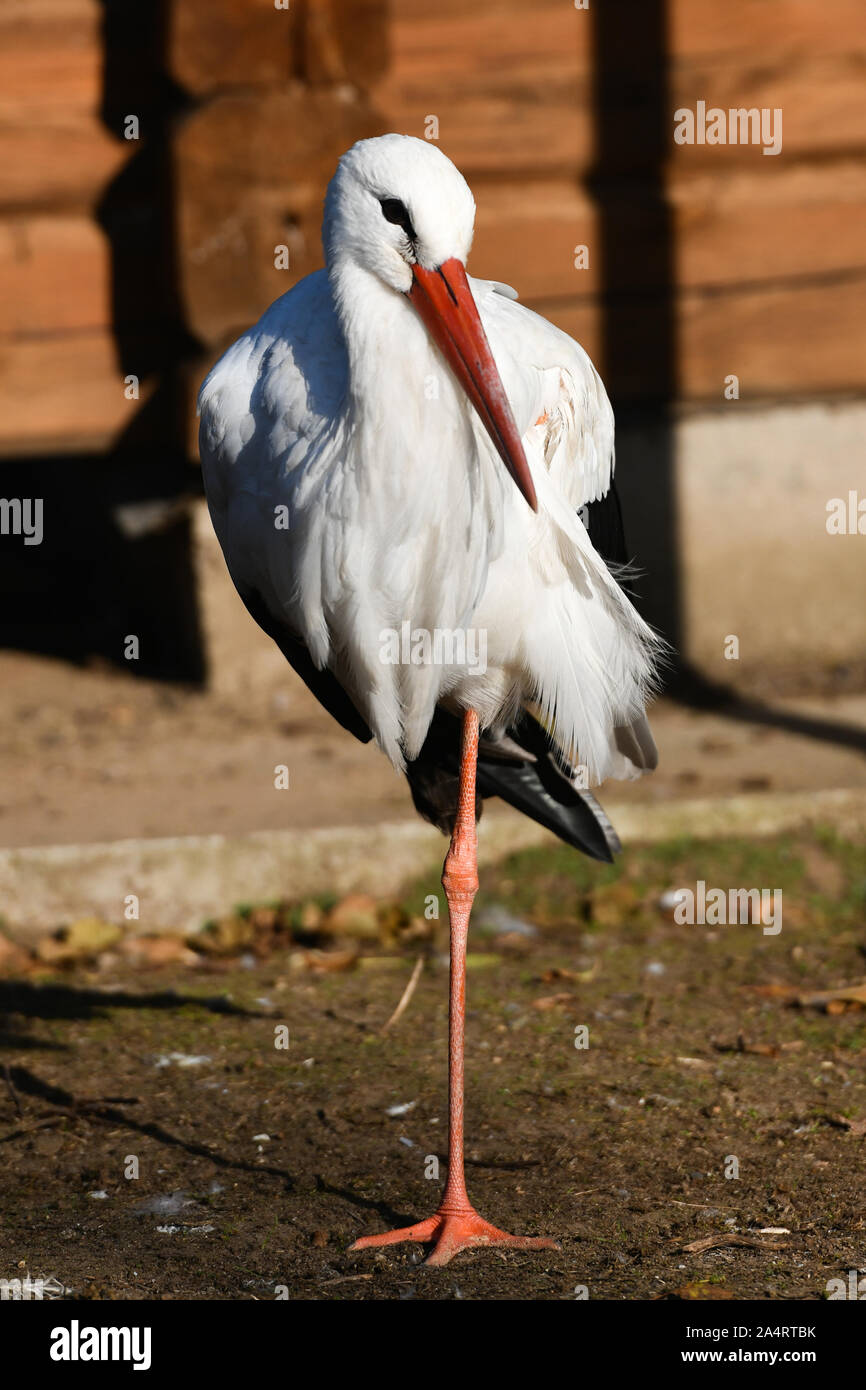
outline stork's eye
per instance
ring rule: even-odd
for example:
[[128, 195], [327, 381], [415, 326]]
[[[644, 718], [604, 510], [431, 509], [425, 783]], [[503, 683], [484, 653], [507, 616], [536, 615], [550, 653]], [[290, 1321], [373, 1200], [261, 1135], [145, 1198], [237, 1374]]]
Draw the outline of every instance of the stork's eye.
[[379, 198], [380, 204], [384, 216], [387, 221], [401, 227], [411, 241], [416, 240], [416, 234], [409, 214], [404, 204], [399, 199], [391, 198]]

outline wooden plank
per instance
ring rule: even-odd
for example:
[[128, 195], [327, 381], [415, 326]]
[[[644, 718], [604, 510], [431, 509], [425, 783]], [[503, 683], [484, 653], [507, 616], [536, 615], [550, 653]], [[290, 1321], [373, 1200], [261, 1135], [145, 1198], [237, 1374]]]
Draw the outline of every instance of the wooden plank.
[[10, 33], [27, 27], [43, 29], [72, 29], [75, 25], [89, 20], [98, 24], [102, 11], [102, 0], [4, 0], [0, 13], [0, 27]]
[[[180, 128], [175, 144], [178, 198], [178, 265], [188, 326], [204, 343], [219, 344], [254, 321], [273, 299], [322, 262], [320, 235], [323, 192], [341, 153], [358, 138], [378, 132], [378, 121], [361, 105], [336, 94], [295, 84], [291, 87], [225, 94], [203, 105]], [[275, 247], [289, 247], [290, 270], [275, 268]]]
[[[390, 76], [406, 87], [438, 85], [446, 99], [455, 94], [494, 94], [511, 86], [518, 92], [529, 84], [543, 87], [566, 78], [585, 81], [598, 69], [594, 10], [580, 11], [565, 0], [535, 0], [529, 12], [524, 0], [478, 0], [470, 6], [463, 0], [439, 0], [434, 9], [418, 5], [417, 0], [392, 0], [389, 36]], [[786, 63], [830, 55], [837, 57], [866, 52], [862, 0], [831, 0], [817, 7], [812, 0], [726, 0], [725, 5], [708, 5], [705, 0], [669, 0], [666, 17], [669, 52], [675, 63], [703, 61], [728, 65], [753, 65], [756, 54]], [[645, 14], [644, 0], [617, 0], [617, 18], [624, 40], [604, 58], [609, 72], [641, 72], [646, 55], [628, 37]]]
[[844, 160], [787, 166], [774, 160], [771, 175], [762, 168], [693, 173], [680, 169], [669, 185], [674, 235], [676, 280], [680, 287], [732, 286], [778, 281], [799, 276], [808, 279], [866, 267], [866, 169], [861, 162]]
[[425, 119], [432, 114], [439, 120], [439, 145], [470, 181], [478, 177], [490, 177], [529, 180], [559, 172], [587, 170], [593, 159], [593, 120], [588, 104], [575, 105], [569, 90], [545, 92], [543, 100], [519, 100], [507, 96], [445, 98], [437, 88], [411, 93], [384, 85], [373, 90], [373, 101], [382, 118], [382, 128], [425, 138]]
[[[521, 298], [561, 298], [576, 293], [587, 295], [598, 291], [602, 284], [597, 208], [573, 181], [560, 180], [534, 184], [530, 197], [521, 197], [511, 182], [484, 183], [477, 191], [476, 229], [469, 261], [469, 270], [480, 278], [500, 279], [516, 288]], [[589, 249], [588, 269], [575, 269], [575, 247], [586, 244]]]
[[[122, 138], [122, 117], [112, 110], [113, 129], [108, 129], [103, 118], [103, 103], [108, 99], [144, 119], [143, 138], [148, 134], [144, 110], [153, 99], [153, 82], [148, 88], [147, 61], [140, 52], [145, 19], [132, 13], [125, 40], [119, 42], [115, 23], [111, 57], [105, 53], [106, 6], [98, 0], [35, 0], [30, 4], [6, 0], [0, 13], [0, 206], [6, 210], [54, 207], [82, 208], [94, 203], [109, 181], [142, 146]], [[118, 68], [133, 72], [138, 61], [142, 80], [124, 85]]]
[[0, 344], [0, 453], [6, 456], [30, 453], [62, 453], [108, 449], [131, 423], [150, 393], [150, 383], [142, 383], [139, 402], [125, 399], [123, 377], [117, 365], [115, 345], [112, 334], [97, 330]]
[[5, 309], [0, 324], [0, 336], [21, 338], [80, 329], [109, 329], [111, 322], [111, 248], [103, 232], [93, 220], [81, 214], [8, 218], [0, 221], [0, 301]]
[[[531, 180], [557, 171], [579, 173], [591, 168], [595, 155], [595, 122], [588, 91], [577, 91], [569, 83], [551, 83], [532, 92], [491, 91], [485, 95], [447, 96], [436, 81], [410, 88], [394, 76], [374, 90], [374, 100], [388, 128], [423, 137], [426, 116], [437, 115], [442, 148], [466, 174]], [[862, 100], [862, 74], [856, 58], [841, 57], [809, 61], [794, 69], [771, 60], [756, 68], [684, 67], [676, 72], [669, 101], [667, 158], [672, 168], [703, 168], [764, 165], [769, 169], [773, 156], [764, 156], [759, 145], [674, 145], [675, 112], [683, 107], [694, 111], [699, 98], [709, 107], [782, 109], [782, 156], [787, 160], [855, 154], [866, 148], [866, 104]], [[621, 150], [618, 170], [609, 159], [605, 172], [613, 175], [624, 169], [638, 171], [656, 158], [652, 126], [638, 96], [630, 96], [626, 83], [605, 114], [609, 147]]]
[[[739, 376], [741, 401], [798, 396], [816, 397], [862, 391], [866, 388], [866, 275], [854, 275], [833, 281], [774, 288], [733, 289], [714, 294], [694, 290], [678, 296], [673, 305], [678, 399], [691, 401], [722, 402], [726, 375]], [[663, 306], [625, 294], [612, 302], [608, 321], [618, 343], [628, 349], [628, 360], [619, 361], [616, 383], [606, 357], [598, 300], [575, 300], [542, 307], [546, 316], [581, 342], [596, 363], [613, 395], [614, 406], [655, 397], [664, 387], [664, 365], [659, 353], [659, 336], [664, 320]]]
[[311, 84], [353, 84], [363, 88], [383, 73], [388, 61], [388, 0], [308, 0], [304, 6], [293, 4], [280, 10], [272, 3], [251, 4], [249, 0], [174, 0], [170, 8], [168, 49], [171, 74], [189, 91], [199, 97], [230, 87], [269, 86], [301, 78]]
[[278, 10], [273, 3], [252, 7], [247, 0], [209, 0], [205, 6], [195, 0], [173, 0], [168, 12], [168, 61], [173, 78], [192, 93], [200, 97], [230, 85], [257, 85], [284, 82], [297, 75], [297, 45], [301, 22], [301, 9], [297, 5]]
[[715, 62], [741, 58], [751, 62], [771, 54], [773, 61], [791, 62], [823, 55], [840, 56], [857, 52], [866, 54], [866, 30], [862, 0], [827, 0], [819, 6], [812, 0], [727, 0], [721, 5], [707, 4], [705, 0], [667, 0], [667, 23], [670, 51], [677, 58], [707, 58]]
[[512, 92], [517, 99], [528, 90], [545, 90], [549, 84], [588, 80], [593, 66], [593, 21], [590, 14], [560, 0], [534, 0], [530, 13], [523, 0], [486, 0], [468, 6], [464, 0], [449, 0], [432, 8], [417, 5], [417, 0], [395, 0], [389, 32], [389, 80], [408, 93], [440, 93], [440, 102]]
[[697, 100], [726, 111], [732, 108], [782, 109], [783, 115], [782, 156], [764, 156], [758, 145], [677, 145], [672, 147], [672, 160], [679, 168], [728, 167], [736, 164], [769, 165], [779, 159], [816, 158], [861, 152], [866, 145], [866, 103], [862, 102], [863, 58], [856, 53], [805, 58], [794, 64], [772, 51], [741, 65], [707, 62], [682, 65], [675, 73], [670, 100], [671, 128], [677, 108], [695, 109]]
[[25, 124], [32, 120], [53, 122], [73, 112], [96, 112], [102, 99], [103, 59], [101, 48], [101, 6], [94, 0], [5, 0], [0, 11], [0, 124]]
[[677, 305], [678, 367], [684, 397], [722, 400], [725, 375], [735, 373], [740, 377], [741, 400], [784, 395], [812, 396], [862, 390], [866, 384], [866, 276], [860, 274], [833, 281], [765, 289], [729, 291], [716, 296], [697, 292], [683, 295]]
[[119, 171], [135, 148], [133, 143], [115, 139], [95, 116], [70, 116], [55, 125], [46, 124], [0, 128], [0, 210], [48, 208], [58, 206], [77, 208], [94, 204], [110, 179]]
[[[667, 252], [656, 208], [641, 201], [640, 190], [628, 185], [620, 205], [609, 210], [623, 252], [605, 267], [598, 208], [573, 181], [553, 180], [532, 184], [531, 196], [517, 197], [512, 183], [483, 184], [479, 190], [476, 232], [470, 264], [475, 275], [511, 282], [524, 298], [542, 299], [596, 293], [604, 289], [645, 289], [668, 271], [664, 256], [670, 254], [678, 288], [729, 286], [832, 273], [866, 266], [866, 171], [861, 164], [845, 161], [816, 167], [774, 165], [771, 175], [745, 170], [676, 175], [669, 186], [671, 251]], [[588, 247], [588, 268], [575, 269], [575, 248]]]

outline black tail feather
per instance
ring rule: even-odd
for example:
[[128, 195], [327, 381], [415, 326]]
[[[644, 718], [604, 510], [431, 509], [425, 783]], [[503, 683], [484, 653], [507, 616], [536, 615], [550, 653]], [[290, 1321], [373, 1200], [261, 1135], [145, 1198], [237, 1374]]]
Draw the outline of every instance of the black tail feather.
[[607, 832], [596, 816], [594, 799], [571, 785], [556, 772], [549, 779], [545, 774], [550, 770], [546, 764], [532, 763], [509, 764], [479, 761], [477, 785], [482, 796], [498, 796], [588, 856], [606, 862], [613, 862], [614, 847], [620, 848], [612, 828]]
[[[480, 816], [484, 797], [497, 796], [592, 858], [611, 863], [621, 844], [598, 802], [560, 768], [545, 733], [525, 711], [513, 730], [509, 730], [512, 752], [506, 757], [482, 738], [478, 757], [476, 817]], [[459, 773], [460, 725], [456, 717], [439, 708], [419, 757], [408, 765], [406, 771], [414, 802], [419, 813], [446, 833], [451, 833], [456, 809]]]

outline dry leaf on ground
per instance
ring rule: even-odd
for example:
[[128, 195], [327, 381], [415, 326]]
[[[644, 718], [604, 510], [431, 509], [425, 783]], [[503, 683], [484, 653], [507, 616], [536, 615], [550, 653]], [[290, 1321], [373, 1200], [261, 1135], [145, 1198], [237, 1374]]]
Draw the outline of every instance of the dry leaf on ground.
[[36, 949], [39, 959], [46, 963], [60, 965], [94, 957], [116, 945], [123, 937], [122, 928], [94, 917], [80, 919], [41, 940]]

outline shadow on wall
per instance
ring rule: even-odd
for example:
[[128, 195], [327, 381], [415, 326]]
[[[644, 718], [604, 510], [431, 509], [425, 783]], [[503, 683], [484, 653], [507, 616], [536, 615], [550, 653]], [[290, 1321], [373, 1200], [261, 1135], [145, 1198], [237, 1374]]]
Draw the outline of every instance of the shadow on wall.
[[[106, 189], [96, 213], [111, 246], [112, 317], [120, 375], [138, 377], [143, 399], [123, 434], [106, 453], [8, 461], [3, 465], [3, 496], [43, 498], [44, 538], [39, 545], [0, 548], [0, 646], [40, 652], [76, 661], [98, 656], [147, 676], [201, 683], [206, 673], [197, 607], [189, 522], [183, 498], [200, 490], [199, 476], [187, 460], [183, 364], [194, 357], [197, 346], [184, 329], [174, 251], [170, 128], [185, 108], [185, 98], [164, 71], [166, 4], [130, 5], [127, 0], [102, 0], [103, 84], [102, 121], [120, 139], [129, 114], [138, 117], [140, 137], [122, 170]], [[139, 636], [140, 660], [127, 663], [123, 656], [126, 637]]]
[[677, 554], [677, 505], [671, 409], [677, 394], [674, 249], [672, 219], [666, 196], [664, 172], [670, 145], [666, 0], [627, 0], [627, 4], [593, 6], [595, 162], [586, 182], [598, 208], [603, 285], [602, 374], [617, 417], [617, 484], [621, 495], [627, 538], [642, 574], [633, 586], [643, 613], [677, 651], [681, 645], [681, 601]]

